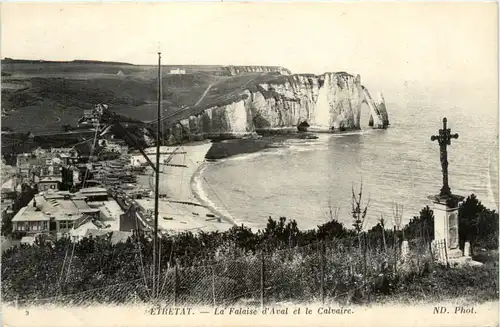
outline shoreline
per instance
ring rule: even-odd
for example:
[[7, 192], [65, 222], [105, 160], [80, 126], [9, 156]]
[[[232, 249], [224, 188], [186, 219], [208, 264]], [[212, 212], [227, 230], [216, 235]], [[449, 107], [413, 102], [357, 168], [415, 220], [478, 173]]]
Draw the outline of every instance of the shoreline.
[[216, 161], [233, 157], [239, 155], [260, 152], [267, 149], [274, 148], [278, 148], [282, 147], [283, 143], [290, 140], [300, 140], [304, 141], [311, 140], [315, 140], [327, 136], [341, 137], [342, 136], [359, 135], [376, 131], [383, 131], [386, 129], [360, 129], [358, 130], [351, 130], [339, 132], [305, 132], [283, 133], [264, 133], [255, 138], [236, 138], [217, 141], [212, 142], [212, 146], [206, 154], [206, 159], [209, 161]]
[[[240, 224], [226, 208], [220, 208], [210, 200], [203, 186], [204, 178], [203, 173], [210, 161], [219, 163], [231, 158], [242, 157], [251, 154], [258, 154], [274, 148], [287, 148], [283, 143], [288, 140], [298, 140], [309, 141], [300, 134], [270, 135], [259, 138], [225, 140], [218, 142], [212, 142], [208, 140], [186, 143], [177, 150], [180, 154], [173, 155], [169, 163], [176, 165], [186, 165], [186, 168], [180, 168], [162, 167], [162, 172], [168, 177], [160, 179], [160, 194], [166, 194], [167, 198], [160, 198], [159, 209], [161, 217], [169, 217], [167, 221], [161, 218], [159, 220], [159, 225], [163, 230], [172, 231], [211, 230], [223, 231]], [[139, 178], [138, 184], [149, 189], [153, 172], [149, 169]], [[145, 210], [153, 210], [153, 202], [150, 198], [136, 200]], [[220, 149], [225, 155], [215, 159], [209, 158], [209, 153]], [[133, 154], [131, 159], [134, 164], [146, 161], [142, 156]], [[162, 146], [160, 151], [171, 153], [178, 147], [175, 146]], [[145, 151], [150, 155], [150, 159], [154, 160], [156, 148], [149, 148]], [[214, 215], [214, 220], [207, 221], [207, 213]], [[160, 155], [160, 161], [163, 162], [170, 155]], [[179, 174], [179, 169], [188, 169], [183, 173]], [[173, 211], [182, 211], [182, 214], [174, 214]], [[190, 204], [178, 202], [190, 202]], [[215, 218], [220, 218], [220, 222]], [[179, 225], [179, 221], [183, 226]]]
[[[220, 208], [210, 200], [203, 186], [204, 178], [203, 174], [209, 162], [218, 163], [235, 158], [262, 153], [270, 149], [283, 148], [289, 148], [283, 143], [289, 140], [309, 141], [314, 141], [321, 138], [312, 133], [298, 133], [283, 135], [268, 135], [257, 138], [233, 139], [216, 142], [211, 142], [207, 140], [188, 143], [182, 147], [189, 157], [195, 152], [201, 160], [196, 162], [196, 167], [192, 171], [188, 183], [190, 194], [193, 203], [199, 204], [209, 211], [224, 222], [233, 226], [237, 226], [243, 223], [237, 221], [226, 208]], [[328, 133], [331, 135], [341, 136], [356, 135], [367, 131], [359, 130], [361, 131], [349, 131], [338, 133]], [[211, 145], [204, 151], [189, 151], [189, 148], [195, 148], [202, 145]], [[215, 150], [223, 155], [213, 155]], [[172, 186], [169, 190], [172, 195], [174, 189]], [[174, 148], [172, 145], [166, 148]], [[167, 198], [171, 199], [171, 195]]]
[[[176, 146], [162, 146], [160, 151], [170, 153], [177, 149], [176, 154], [160, 155], [160, 160], [162, 164], [167, 158], [172, 157], [168, 163], [175, 166], [162, 166], [160, 180], [160, 195], [166, 195], [165, 199], [160, 197], [159, 206], [159, 228], [168, 232], [173, 232], [224, 231], [234, 226], [234, 221], [221, 212], [203, 196], [203, 190], [198, 189], [198, 181], [202, 178], [200, 174], [204, 166], [205, 156], [212, 144], [207, 141], [184, 144], [178, 150]], [[149, 169], [138, 178], [138, 185], [149, 189], [153, 171]], [[135, 201], [146, 210], [154, 210], [154, 198], [144, 198]], [[141, 155], [131, 157], [135, 164], [146, 161]], [[149, 154], [150, 159], [154, 160], [155, 150], [153, 154]], [[148, 148], [147, 152], [151, 151], [156, 148]]]
[[[165, 159], [170, 158], [169, 164], [183, 166], [185, 168], [163, 166], [160, 181], [160, 195], [166, 195], [166, 198], [160, 198], [159, 205], [160, 216], [159, 223], [160, 228], [168, 231], [181, 232], [201, 230], [206, 231], [224, 231], [234, 226], [244, 224], [233, 217], [227, 208], [220, 207], [211, 201], [203, 185], [205, 180], [203, 174], [209, 162], [219, 163], [231, 159], [265, 152], [274, 149], [288, 148], [286, 142], [293, 140], [308, 142], [324, 138], [313, 133], [306, 132], [283, 135], [268, 135], [257, 138], [232, 139], [215, 142], [208, 140], [191, 142], [184, 144], [179, 147], [171, 145], [161, 147], [160, 161], [163, 163]], [[138, 185], [151, 189], [152, 170], [148, 168], [138, 179]], [[154, 201], [150, 198], [136, 200], [136, 202], [146, 210], [153, 210]], [[340, 136], [355, 135], [368, 132], [366, 130], [348, 131], [341, 133], [328, 133], [331, 135]], [[140, 155], [132, 154], [132, 164], [137, 164], [146, 160]], [[156, 147], [145, 149], [151, 160], [155, 160]]]
[[218, 216], [222, 219], [234, 226], [238, 225], [233, 217], [229, 217], [221, 212], [216, 206], [207, 199], [206, 201], [201, 194], [203, 191], [201, 183], [203, 182], [203, 171], [207, 166], [206, 161], [203, 161], [191, 176], [190, 185], [193, 197], [202, 205], [211, 211], [214, 215]]

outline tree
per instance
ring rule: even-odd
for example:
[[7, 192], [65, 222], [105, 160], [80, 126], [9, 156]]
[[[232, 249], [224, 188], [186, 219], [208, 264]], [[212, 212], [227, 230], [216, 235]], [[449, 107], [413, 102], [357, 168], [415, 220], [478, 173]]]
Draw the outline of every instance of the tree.
[[485, 209], [479, 214], [478, 221], [478, 236], [476, 240], [478, 245], [486, 248], [493, 249], [498, 249], [499, 229], [499, 213], [493, 210]]
[[346, 233], [347, 232], [343, 224], [335, 220], [331, 220], [322, 225], [318, 226], [317, 237], [318, 239], [323, 240], [331, 240], [331, 239], [343, 237]]
[[353, 226], [358, 235], [363, 229], [368, 207], [369, 206], [370, 198], [364, 208], [362, 210], [362, 203], [363, 185], [361, 181], [360, 190], [357, 196], [354, 191], [354, 187], [352, 187], [352, 198], [351, 202], [352, 206], [352, 217], [354, 221]]
[[339, 207], [333, 207], [329, 204], [329, 221], [317, 227], [317, 238], [321, 240], [330, 240], [334, 238], [338, 238], [344, 236], [348, 232], [342, 223], [338, 222]]
[[259, 241], [257, 235], [252, 232], [250, 228], [247, 227], [243, 225], [238, 226], [234, 226], [229, 229], [225, 234], [226, 238], [236, 247], [242, 249], [246, 252], [248, 251], [255, 252]]
[[422, 237], [429, 240], [433, 239], [434, 231], [434, 217], [433, 210], [427, 206], [420, 210], [419, 216], [414, 216], [410, 221], [403, 229], [403, 233], [407, 239], [413, 239]]
[[471, 194], [461, 205], [458, 210], [459, 230], [459, 240], [460, 248], [463, 249], [465, 242], [469, 242], [471, 246], [471, 252], [473, 253], [475, 246], [479, 245], [489, 247], [498, 247], [498, 214], [493, 210], [486, 209], [484, 205], [480, 202], [474, 194]]
[[382, 214], [380, 220], [379, 218], [379, 223], [381, 227], [384, 250], [385, 252], [387, 249], [386, 239], [385, 236], [385, 221]]
[[63, 191], [70, 191], [73, 185], [73, 170], [66, 167], [61, 167], [62, 182], [60, 188]]
[[460, 206], [458, 212], [459, 234], [459, 245], [462, 250], [466, 241], [469, 241], [471, 248], [471, 252], [473, 252], [473, 248], [476, 242], [476, 238], [478, 234], [479, 230], [479, 215], [485, 208], [475, 195], [471, 194]]
[[1, 217], [2, 221], [1, 226], [1, 234], [5, 236], [7, 236], [11, 234], [12, 232], [12, 226], [13, 228], [12, 220], [14, 215], [11, 213], [7, 213], [6, 211], [2, 211]]
[[398, 203], [394, 203], [393, 210], [393, 221], [396, 231], [400, 231], [401, 229], [402, 219], [403, 215], [404, 207], [403, 205], [399, 205]]
[[262, 244], [270, 249], [287, 247], [291, 247], [296, 245], [299, 234], [300, 236], [300, 231], [297, 224], [295, 220], [290, 221], [286, 223], [286, 217], [280, 217], [278, 222], [274, 221], [270, 216], [266, 228], [262, 231], [262, 235], [264, 244]]

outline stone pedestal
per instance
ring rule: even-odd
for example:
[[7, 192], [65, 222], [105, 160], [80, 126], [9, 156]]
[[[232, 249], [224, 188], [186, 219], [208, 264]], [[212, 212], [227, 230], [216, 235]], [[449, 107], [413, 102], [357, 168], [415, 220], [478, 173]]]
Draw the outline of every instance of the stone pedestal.
[[464, 249], [464, 256], [468, 257], [472, 256], [471, 255], [470, 243], [469, 242], [465, 242]]
[[406, 240], [402, 242], [401, 251], [401, 255], [404, 259], [405, 258], [408, 256], [409, 252], [409, 247], [408, 240], [407, 242]]
[[463, 256], [462, 252], [459, 248], [458, 219], [458, 208], [464, 197], [455, 195], [447, 196], [436, 195], [428, 198], [434, 203], [432, 207], [434, 214], [434, 248], [436, 249], [437, 259], [440, 261], [448, 261], [451, 259], [458, 258]]

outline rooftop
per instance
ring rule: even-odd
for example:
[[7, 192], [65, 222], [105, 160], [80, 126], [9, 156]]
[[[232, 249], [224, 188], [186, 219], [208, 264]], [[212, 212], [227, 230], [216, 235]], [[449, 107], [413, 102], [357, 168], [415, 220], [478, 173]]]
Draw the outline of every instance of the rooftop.
[[38, 195], [42, 196], [47, 199], [62, 199], [71, 197], [71, 193], [68, 191], [61, 191], [49, 190], [47, 191], [43, 191], [38, 193]]
[[89, 205], [93, 207], [97, 206], [104, 215], [109, 218], [118, 219], [123, 212], [121, 208], [118, 203], [114, 200], [109, 201], [89, 202]]
[[44, 193], [36, 195], [29, 203], [26, 207], [24, 207], [16, 214], [12, 220], [13, 222], [26, 221], [47, 221], [54, 217], [57, 220], [74, 220], [80, 217], [85, 210], [91, 208], [87, 205], [85, 208], [81, 202], [77, 202], [78, 206], [72, 199], [65, 199], [63, 195], [58, 195], [56, 191], [52, 193]]
[[14, 191], [14, 182], [12, 177], [11, 179], [9, 179], [5, 182], [1, 185], [2, 192], [3, 190]]
[[35, 212], [35, 211], [32, 205], [32, 201], [27, 206], [20, 209], [13, 218], [12, 220], [13, 222], [22, 221], [49, 221], [51, 217], [44, 215], [41, 211]]
[[79, 198], [77, 199], [73, 198], [72, 201], [74, 205], [75, 205], [78, 210], [87, 210], [91, 208], [89, 206], [84, 199]]
[[87, 202], [88, 196], [107, 194], [106, 188], [93, 187], [83, 189], [77, 193], [71, 193], [67, 191], [58, 191], [50, 190], [38, 193], [29, 203], [26, 207], [24, 207], [14, 216], [13, 221], [46, 221], [52, 218], [59, 220], [75, 220], [81, 217], [87, 213], [90, 213], [102, 211], [105, 216], [117, 220], [122, 212], [120, 207], [114, 200], [93, 202]]
[[111, 243], [114, 244], [120, 243], [122, 242], [126, 242], [128, 238], [132, 236], [132, 232], [117, 231], [113, 231], [111, 238]]
[[84, 195], [86, 194], [93, 193], [100, 193], [104, 192], [107, 193], [107, 189], [106, 188], [98, 187], [90, 187], [86, 188], [82, 188], [79, 192]]
[[62, 182], [62, 177], [52, 176], [46, 176], [48, 177], [44, 177], [38, 182], [42, 183], [47, 182]]
[[89, 219], [87, 219], [84, 223], [80, 225], [76, 228], [71, 229], [69, 233], [70, 233], [71, 236], [74, 236], [85, 237], [89, 229], [97, 229], [97, 226]]
[[119, 217], [123, 212], [118, 204], [115, 200], [87, 202], [85, 197], [78, 194], [72, 194], [66, 191], [48, 191], [37, 194], [34, 198], [27, 206], [22, 208], [14, 217], [12, 221], [15, 222], [38, 221], [48, 221], [52, 218], [58, 221], [63, 220], [68, 220], [75, 221], [75, 224], [79, 225], [86, 221], [87, 214], [98, 212], [102, 212], [106, 223], [117, 223], [120, 221]]

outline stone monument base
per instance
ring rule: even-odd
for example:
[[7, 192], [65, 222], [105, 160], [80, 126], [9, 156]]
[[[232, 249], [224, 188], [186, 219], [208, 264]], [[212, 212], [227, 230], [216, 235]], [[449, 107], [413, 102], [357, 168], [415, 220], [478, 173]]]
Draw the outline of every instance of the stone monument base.
[[459, 248], [450, 249], [448, 248], [445, 249], [443, 243], [433, 241], [432, 244], [434, 260], [443, 265], [448, 265], [451, 267], [474, 266], [480, 266], [484, 265], [480, 262], [474, 261], [470, 255], [470, 246], [467, 242], [463, 253]]
[[454, 267], [471, 266], [481, 266], [484, 264], [483, 263], [473, 260], [472, 259], [470, 256], [461, 256], [463, 257], [451, 258], [449, 259], [449, 263], [450, 267]]
[[454, 249], [448, 249], [448, 258], [449, 260], [456, 259], [464, 257], [468, 257], [469, 256], [465, 256], [463, 252], [458, 248]]

